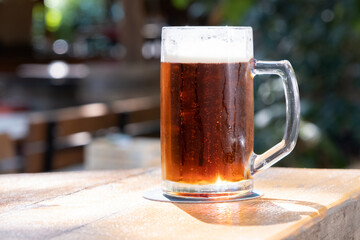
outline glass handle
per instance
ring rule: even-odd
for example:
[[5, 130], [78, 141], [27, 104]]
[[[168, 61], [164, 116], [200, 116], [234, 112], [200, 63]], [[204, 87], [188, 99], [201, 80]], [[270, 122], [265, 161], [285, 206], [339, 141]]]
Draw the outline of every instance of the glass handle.
[[253, 175], [263, 170], [268, 168], [283, 158], [291, 152], [295, 146], [298, 136], [300, 116], [300, 107], [299, 92], [295, 73], [289, 61], [285, 60], [279, 61], [258, 61], [254, 59], [251, 62], [251, 69], [253, 76], [268, 74], [277, 75], [281, 77], [284, 88], [286, 103], [286, 125], [284, 135], [281, 142], [271, 148], [264, 153], [260, 155], [253, 154], [250, 159], [251, 167], [251, 174]]

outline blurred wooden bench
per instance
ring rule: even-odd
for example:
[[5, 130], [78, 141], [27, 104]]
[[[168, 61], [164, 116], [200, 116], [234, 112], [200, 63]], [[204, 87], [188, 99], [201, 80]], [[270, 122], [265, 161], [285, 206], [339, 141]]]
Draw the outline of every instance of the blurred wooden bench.
[[110, 104], [111, 111], [117, 113], [119, 116], [120, 127], [122, 132], [131, 136], [151, 136], [160, 137], [160, 96], [155, 96], [153, 97], [147, 97], [132, 99], [122, 100], [116, 101]]
[[121, 100], [106, 104], [104, 103], [97, 103], [51, 111], [30, 114], [30, 121], [28, 134], [24, 141], [23, 153], [24, 157], [24, 172], [35, 172], [48, 171], [68, 166], [72, 164], [81, 163], [84, 157], [83, 147], [91, 141], [92, 137], [104, 135], [108, 132], [120, 130], [123, 133], [133, 136], [145, 136], [150, 135], [155, 136], [159, 136], [160, 120], [160, 103], [159, 96], [147, 97]]
[[0, 173], [15, 173], [20, 171], [21, 169], [20, 159], [16, 156], [15, 149], [15, 142], [6, 134], [0, 134]]

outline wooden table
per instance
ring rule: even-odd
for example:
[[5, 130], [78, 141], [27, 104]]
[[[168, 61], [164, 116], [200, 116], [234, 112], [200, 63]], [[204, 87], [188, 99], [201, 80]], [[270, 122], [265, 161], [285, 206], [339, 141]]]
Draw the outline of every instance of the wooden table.
[[0, 175], [0, 239], [167, 239], [321, 239], [360, 239], [360, 170], [328, 170], [272, 168], [257, 175], [255, 179], [255, 188], [266, 192], [262, 198], [248, 201], [204, 204], [177, 204], [151, 201], [143, 198], [142, 193], [160, 185], [160, 169], [139, 169], [122, 171], [79, 172], [8, 175]]

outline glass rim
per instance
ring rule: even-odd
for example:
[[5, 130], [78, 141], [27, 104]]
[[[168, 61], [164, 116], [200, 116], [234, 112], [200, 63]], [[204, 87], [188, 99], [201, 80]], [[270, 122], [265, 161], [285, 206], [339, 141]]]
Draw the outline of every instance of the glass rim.
[[165, 26], [161, 28], [163, 29], [161, 30], [174, 29], [188, 30], [195, 29], [229, 29], [244, 30], [248, 30], [253, 28], [250, 26]]
[[163, 27], [161, 37], [161, 62], [176, 62], [183, 61], [194, 63], [227, 62], [246, 62], [253, 58], [253, 32], [252, 27], [242, 26], [171, 26], [169, 27]]

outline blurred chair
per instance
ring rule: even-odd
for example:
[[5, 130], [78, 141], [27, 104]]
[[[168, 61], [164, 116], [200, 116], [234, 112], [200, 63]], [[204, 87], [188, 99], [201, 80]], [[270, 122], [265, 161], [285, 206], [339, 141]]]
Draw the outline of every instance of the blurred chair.
[[21, 167], [21, 165], [17, 156], [16, 158], [15, 149], [15, 145], [14, 143], [7, 134], [0, 134], [0, 173], [15, 173], [20, 171]]
[[44, 170], [44, 160], [46, 144], [48, 124], [48, 118], [46, 114], [38, 113], [30, 114], [29, 119], [30, 117], [28, 129], [28, 133], [24, 140], [22, 144], [21, 154], [24, 160], [24, 172], [40, 172]]
[[24, 153], [25, 159], [25, 172], [33, 172], [48, 171], [68, 166], [74, 164], [81, 163], [83, 159], [83, 147], [91, 141], [92, 136], [102, 129], [107, 129], [118, 126], [118, 120], [116, 114], [109, 112], [106, 104], [97, 103], [76, 107], [68, 108], [47, 112], [32, 114], [29, 127], [29, 132], [25, 142], [25, 149]]
[[86, 146], [85, 151], [86, 156], [85, 161], [85, 167], [87, 170], [110, 169], [124, 169], [135, 168], [160, 167], [160, 141], [159, 137], [160, 131], [160, 99], [158, 95], [156, 96], [115, 101], [109, 106], [119, 117], [120, 129], [122, 134], [112, 134], [106, 137], [96, 139]]
[[126, 134], [133, 136], [159, 136], [160, 118], [159, 96], [154, 97], [149, 97], [121, 100], [113, 102], [109, 104], [97, 103], [45, 112], [35, 113], [31, 114], [28, 135], [24, 142], [24, 168], [25, 172], [34, 172], [49, 171], [69, 166], [75, 164], [82, 163], [84, 158], [84, 151], [83, 147], [92, 141], [92, 137], [104, 135], [110, 130], [117, 129]]
[[147, 97], [133, 99], [123, 100], [116, 101], [111, 104], [112, 111], [118, 114], [120, 119], [120, 126], [121, 132], [134, 137], [137, 136], [160, 137], [160, 96], [151, 96]]
[[84, 157], [83, 148], [86, 145], [90, 142], [93, 136], [102, 135], [106, 134], [107, 130], [118, 126], [118, 119], [117, 115], [111, 112], [105, 104], [101, 103], [95, 103], [77, 107], [64, 109], [58, 111], [56, 120], [51, 122], [51, 125], [48, 126], [49, 135], [47, 142], [48, 149], [45, 158], [45, 171], [66, 167], [74, 163], [81, 163]]

